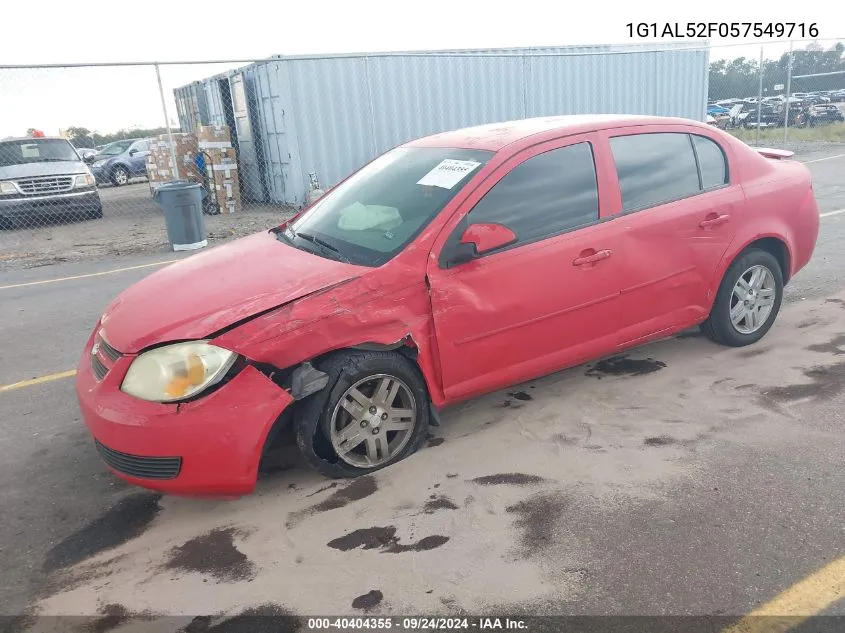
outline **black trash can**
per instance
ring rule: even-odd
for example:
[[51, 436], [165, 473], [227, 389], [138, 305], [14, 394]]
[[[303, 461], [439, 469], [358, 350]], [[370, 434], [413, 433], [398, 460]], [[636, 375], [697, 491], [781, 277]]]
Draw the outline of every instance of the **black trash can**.
[[208, 194], [201, 184], [178, 180], [162, 184], [155, 191], [154, 200], [162, 207], [165, 219], [167, 233], [169, 241], [174, 251], [191, 250], [207, 247], [206, 231], [203, 214], [203, 198]]

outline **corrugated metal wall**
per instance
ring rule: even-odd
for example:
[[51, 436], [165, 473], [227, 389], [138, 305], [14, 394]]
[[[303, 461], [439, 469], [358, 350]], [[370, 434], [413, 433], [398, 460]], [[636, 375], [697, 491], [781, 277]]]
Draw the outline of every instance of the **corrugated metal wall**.
[[[688, 44], [661, 47], [659, 51], [642, 45], [457, 51], [306, 57], [283, 57], [253, 64], [240, 70], [249, 81], [252, 128], [262, 159], [263, 194], [266, 201], [302, 205], [309, 185], [309, 172], [316, 172], [323, 187], [333, 185], [382, 152], [414, 138], [445, 130], [504, 120], [560, 114], [597, 113], [648, 114], [704, 119], [709, 53], [698, 42], [696, 50]], [[207, 115], [212, 123], [224, 118], [221, 104], [211, 96], [218, 78], [201, 81], [206, 87]]]

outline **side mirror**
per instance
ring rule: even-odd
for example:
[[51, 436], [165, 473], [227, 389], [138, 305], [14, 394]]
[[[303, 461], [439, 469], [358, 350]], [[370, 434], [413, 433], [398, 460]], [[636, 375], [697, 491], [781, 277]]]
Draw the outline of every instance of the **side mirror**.
[[516, 234], [509, 228], [501, 224], [489, 223], [482, 224], [472, 224], [466, 228], [459, 241], [454, 246], [448, 257], [448, 265], [451, 266], [467, 262], [479, 256], [510, 244], [517, 240]]
[[128, 153], [129, 155], [130, 156], [134, 156], [137, 152], [138, 154], [138, 150], [133, 148], [134, 149], [130, 149]]
[[95, 155], [93, 154], [87, 154], [83, 157], [83, 161], [87, 163], [93, 163], [94, 161]]

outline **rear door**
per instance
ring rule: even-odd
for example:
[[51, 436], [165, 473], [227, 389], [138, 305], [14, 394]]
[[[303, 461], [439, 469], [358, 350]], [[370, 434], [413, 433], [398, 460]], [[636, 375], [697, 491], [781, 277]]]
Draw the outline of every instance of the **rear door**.
[[619, 220], [624, 233], [624, 247], [628, 260], [621, 278], [622, 285], [620, 302], [622, 344], [626, 345], [683, 326], [691, 325], [706, 318], [713, 300], [709, 289], [716, 270], [732, 239], [741, 220], [744, 198], [741, 187], [731, 173], [725, 149], [703, 130], [661, 126], [642, 126], [636, 128], [609, 130], [605, 133], [618, 178], [622, 209]]
[[[603, 161], [595, 162], [595, 137], [590, 135], [542, 143], [517, 155], [503, 165], [470, 195], [436, 244], [427, 270], [444, 391], [448, 399], [460, 399], [534, 377], [614, 349], [617, 337], [618, 316], [617, 303], [623, 260], [616, 226], [599, 214], [599, 201], [604, 198], [606, 178], [601, 177]], [[501, 223], [517, 235], [517, 242], [452, 267], [440, 256], [448, 252], [448, 244], [459, 239], [469, 224]]]

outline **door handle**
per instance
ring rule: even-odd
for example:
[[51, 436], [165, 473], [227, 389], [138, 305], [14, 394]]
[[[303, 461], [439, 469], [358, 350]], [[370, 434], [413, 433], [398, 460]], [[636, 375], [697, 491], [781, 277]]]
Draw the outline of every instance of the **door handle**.
[[723, 215], [714, 216], [712, 215], [701, 221], [699, 224], [700, 227], [705, 229], [723, 224], [730, 220], [730, 214], [721, 214]]
[[601, 250], [589, 255], [583, 255], [573, 260], [572, 264], [575, 266], [579, 266], [597, 262], [608, 258], [612, 255], [612, 251], [608, 250]]

